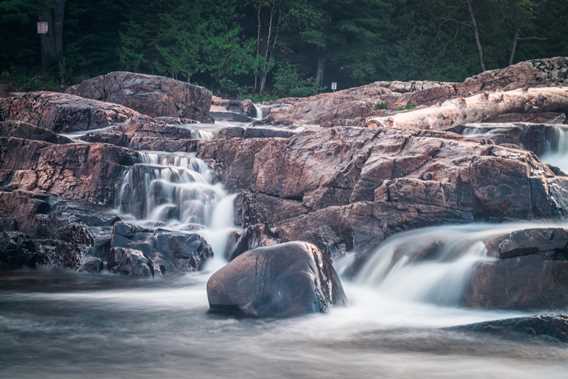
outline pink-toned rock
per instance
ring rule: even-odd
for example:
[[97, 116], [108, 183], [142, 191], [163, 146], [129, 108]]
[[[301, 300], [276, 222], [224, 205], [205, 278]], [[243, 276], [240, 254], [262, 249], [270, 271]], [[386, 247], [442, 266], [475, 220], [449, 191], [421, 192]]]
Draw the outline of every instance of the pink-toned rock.
[[202, 87], [166, 77], [128, 72], [118, 71], [88, 79], [74, 86], [68, 88], [66, 92], [87, 98], [121, 104], [150, 116], [163, 116], [182, 117], [200, 121], [210, 121], [209, 113], [212, 95], [210, 91]]
[[6, 120], [15, 120], [27, 123], [59, 133], [89, 130], [103, 128], [130, 120], [142, 117], [138, 112], [121, 105], [88, 99], [69, 94], [53, 92], [39, 91], [41, 92], [18, 93], [13, 96], [0, 99], [0, 115]]

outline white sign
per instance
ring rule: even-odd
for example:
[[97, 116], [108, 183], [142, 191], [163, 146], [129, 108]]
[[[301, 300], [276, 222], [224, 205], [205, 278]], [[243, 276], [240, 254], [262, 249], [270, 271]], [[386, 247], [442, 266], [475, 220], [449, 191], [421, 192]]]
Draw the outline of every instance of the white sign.
[[37, 24], [37, 34], [47, 34], [49, 30], [49, 27], [48, 22], [44, 21], [38, 21]]
[[337, 89], [337, 82], [332, 82], [331, 85], [331, 89], [334, 91], [338, 90]]

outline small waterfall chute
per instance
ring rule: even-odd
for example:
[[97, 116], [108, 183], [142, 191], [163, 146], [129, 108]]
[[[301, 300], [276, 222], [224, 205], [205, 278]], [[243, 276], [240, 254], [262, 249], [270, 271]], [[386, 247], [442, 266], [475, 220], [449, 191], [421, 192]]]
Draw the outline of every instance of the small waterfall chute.
[[548, 164], [555, 166], [559, 168], [563, 171], [568, 173], [568, 128], [557, 126], [555, 126], [554, 129], [555, 136], [554, 141], [550, 141], [548, 149], [542, 157], [542, 160]]
[[216, 256], [222, 257], [230, 234], [238, 230], [234, 223], [233, 209], [235, 196], [228, 194], [220, 183], [213, 183], [214, 176], [206, 164], [192, 154], [156, 152], [141, 152], [142, 162], [131, 167], [124, 177], [118, 197], [118, 212], [132, 221], [146, 227], [159, 227], [177, 231], [201, 234], [211, 246]]
[[384, 241], [362, 267], [354, 279], [357, 284], [372, 288], [384, 296], [402, 301], [429, 303], [447, 306], [460, 306], [466, 286], [476, 265], [494, 259], [488, 256], [485, 241], [497, 236], [525, 228], [547, 227], [543, 224], [512, 223], [499, 225], [485, 224], [477, 224], [430, 227], [397, 234]]

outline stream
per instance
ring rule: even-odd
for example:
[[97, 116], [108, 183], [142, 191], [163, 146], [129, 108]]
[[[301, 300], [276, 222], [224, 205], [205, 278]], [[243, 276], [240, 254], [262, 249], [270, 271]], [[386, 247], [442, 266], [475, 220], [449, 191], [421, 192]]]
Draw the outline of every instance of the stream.
[[[248, 378], [528, 378], [565, 379], [568, 368], [568, 350], [564, 346], [539, 342], [522, 342], [448, 330], [444, 328], [484, 321], [532, 315], [530, 313], [486, 311], [459, 308], [459, 299], [472, 266], [486, 258], [480, 238], [528, 226], [547, 226], [539, 223], [483, 224], [432, 227], [398, 234], [383, 242], [355, 278], [342, 280], [351, 305], [333, 308], [329, 313], [289, 319], [239, 319], [209, 314], [205, 284], [212, 272], [224, 264], [222, 257], [228, 235], [237, 228], [233, 223], [233, 196], [213, 181], [211, 172], [202, 161], [189, 154], [144, 152], [142, 163], [135, 165], [125, 176], [115, 211], [127, 220], [144, 226], [199, 233], [211, 244], [216, 256], [201, 272], [160, 279], [132, 279], [109, 274], [95, 275], [85, 273], [20, 271], [0, 276], [0, 378]], [[427, 260], [413, 259], [422, 247], [436, 239], [442, 241], [435, 258]], [[335, 261], [339, 274], [350, 265], [352, 256]], [[402, 247], [409, 253], [401, 256], [395, 252]]]

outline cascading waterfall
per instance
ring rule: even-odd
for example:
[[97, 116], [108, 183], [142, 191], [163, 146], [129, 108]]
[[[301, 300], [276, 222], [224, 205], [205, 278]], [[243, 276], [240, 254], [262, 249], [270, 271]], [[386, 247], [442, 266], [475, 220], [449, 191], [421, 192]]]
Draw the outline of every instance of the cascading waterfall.
[[158, 227], [181, 231], [201, 233], [212, 247], [216, 257], [222, 257], [229, 233], [237, 230], [233, 220], [233, 204], [235, 196], [227, 193], [221, 183], [213, 184], [213, 174], [204, 162], [193, 155], [184, 153], [141, 152], [142, 162], [134, 165], [125, 175], [119, 194], [117, 207], [120, 214], [146, 227]]
[[535, 228], [551, 226], [537, 223], [511, 223], [497, 225], [485, 224], [471, 224], [467, 225], [430, 227], [397, 234], [384, 241], [365, 264], [355, 278], [357, 284], [375, 288], [382, 295], [404, 301], [430, 303], [447, 306], [460, 306], [464, 290], [477, 263], [494, 259], [487, 256], [484, 240], [527, 227]]
[[253, 104], [253, 105], [255, 109], [255, 120], [260, 121], [264, 120], [263, 119], [263, 114], [262, 107], [256, 104]]
[[542, 160], [551, 165], [558, 167], [563, 171], [568, 173], [568, 128], [559, 127], [555, 127], [554, 129], [556, 136], [554, 143], [551, 143], [549, 147], [547, 152], [542, 156]]

